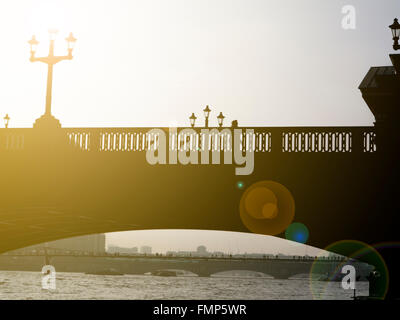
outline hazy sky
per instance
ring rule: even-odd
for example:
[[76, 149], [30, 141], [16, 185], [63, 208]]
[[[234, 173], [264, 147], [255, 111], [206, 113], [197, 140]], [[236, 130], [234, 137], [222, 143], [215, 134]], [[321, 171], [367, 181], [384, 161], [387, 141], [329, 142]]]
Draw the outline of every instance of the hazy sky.
[[[371, 65], [388, 65], [392, 42], [388, 26], [396, 15], [400, 17], [400, 1], [396, 0], [192, 0], [35, 0], [5, 0], [0, 2], [0, 33], [2, 44], [0, 64], [0, 114], [10, 114], [12, 127], [31, 127], [33, 123], [44, 111], [46, 76], [46, 67], [41, 63], [29, 63], [29, 48], [27, 42], [34, 33], [40, 42], [38, 55], [46, 54], [48, 49], [48, 28], [59, 28], [56, 52], [63, 55], [66, 50], [65, 38], [71, 30], [78, 40], [73, 61], [62, 62], [54, 68], [53, 112], [64, 126], [154, 126], [187, 125], [189, 116], [193, 111], [202, 122], [202, 110], [207, 103], [213, 109], [211, 124], [216, 124], [216, 115], [222, 110], [229, 122], [235, 119], [245, 126], [314, 125], [372, 125], [373, 119], [357, 88]], [[353, 5], [356, 9], [356, 30], [346, 30], [341, 27], [343, 5]], [[160, 247], [142, 232], [129, 239], [125, 236], [115, 235], [108, 237], [114, 242], [130, 245], [140, 242], [137, 235], [141, 234], [142, 243]], [[180, 242], [183, 249], [192, 249], [201, 241], [211, 247], [208, 243], [187, 233]], [[233, 244], [240, 236], [226, 234]]]
[[[371, 125], [373, 119], [356, 88], [371, 65], [388, 65], [392, 42], [389, 27], [396, 14], [400, 15], [400, 1], [396, 0], [328, 0], [107, 0], [46, 0], [6, 0], [0, 2], [0, 30], [2, 45], [0, 64], [0, 85], [3, 90], [0, 99], [0, 113], [10, 113], [12, 126], [32, 126], [33, 121], [44, 112], [46, 76], [46, 66], [40, 63], [30, 64], [27, 40], [35, 33], [40, 42], [39, 53], [48, 53], [48, 27], [53, 26], [60, 30], [56, 50], [64, 55], [66, 49], [65, 38], [71, 30], [78, 39], [73, 61], [63, 62], [56, 66], [54, 75], [53, 112], [64, 126], [166, 126], [170, 124], [186, 125], [192, 111], [202, 118], [201, 111], [207, 103], [213, 111], [212, 122], [221, 110], [229, 122], [235, 118], [243, 125]], [[342, 6], [351, 3], [357, 10], [356, 30], [343, 30], [341, 24]]]

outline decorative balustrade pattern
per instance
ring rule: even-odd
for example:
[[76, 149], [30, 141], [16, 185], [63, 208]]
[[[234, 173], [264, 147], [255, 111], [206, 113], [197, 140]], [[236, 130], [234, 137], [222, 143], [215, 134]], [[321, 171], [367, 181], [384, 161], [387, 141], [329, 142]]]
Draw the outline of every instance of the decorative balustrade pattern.
[[[98, 138], [92, 133], [82, 132], [72, 132], [68, 133], [69, 143], [82, 150], [92, 150], [91, 144], [95, 138], [99, 140], [98, 151], [143, 151], [158, 148], [160, 143], [160, 139], [159, 134], [143, 132], [100, 132]], [[172, 133], [166, 134], [169, 136], [170, 146], [172, 150], [185, 151], [195, 150], [202, 151], [207, 147], [208, 151], [233, 151], [233, 138], [232, 134], [225, 132], [219, 133], [211, 132], [207, 137], [205, 133], [180, 133]], [[240, 150], [259, 152], [271, 152], [271, 133], [267, 132], [257, 132], [253, 134], [243, 133], [240, 137]]]
[[352, 132], [284, 132], [282, 136], [282, 144], [283, 152], [352, 152]]
[[[241, 151], [249, 151], [260, 153], [280, 152], [289, 153], [327, 153], [331, 152], [338, 153], [348, 153], [357, 151], [367, 153], [376, 153], [376, 134], [372, 127], [358, 128], [281, 128], [273, 127], [271, 128], [246, 128], [254, 130], [253, 134], [246, 131], [245, 127], [241, 133], [239, 146]], [[150, 132], [151, 128], [73, 128], [65, 129], [69, 144], [80, 150], [87, 151], [114, 152], [125, 152], [153, 150], [159, 148], [162, 140], [158, 133]], [[164, 128], [166, 148], [182, 151], [215, 151], [228, 152], [233, 151], [234, 139], [234, 132], [227, 128], [220, 131], [216, 129], [210, 129], [209, 136], [199, 130], [194, 131], [182, 129], [169, 132], [168, 128]], [[0, 133], [0, 150], [23, 150], [29, 141], [31, 129], [2, 129]], [[359, 137], [360, 141], [356, 146], [353, 140]]]
[[364, 152], [370, 152], [368, 153], [375, 152], [376, 152], [377, 147], [376, 146], [376, 133], [372, 131], [368, 131], [370, 132], [364, 132], [363, 135], [363, 140]]
[[67, 133], [69, 143], [74, 146], [82, 150], [89, 150], [90, 148], [90, 133], [81, 132], [77, 132], [75, 133]]
[[[204, 133], [170, 133], [169, 136], [171, 142], [171, 149], [181, 151], [206, 151], [219, 151], [224, 152], [229, 151], [233, 151], [233, 134], [226, 131], [221, 133], [211, 132], [208, 136]], [[255, 152], [271, 152], [271, 133], [267, 132], [255, 132], [254, 134], [246, 133], [242, 133], [240, 136], [240, 141], [239, 146], [241, 151], [245, 150]]]
[[25, 135], [20, 133], [16, 134], [6, 134], [4, 137], [4, 145], [3, 145], [5, 150], [22, 150], [24, 149], [25, 141]]
[[103, 132], [100, 134], [99, 147], [99, 151], [142, 151], [146, 150], [150, 148], [150, 135], [141, 132], [137, 133], [125, 132]]

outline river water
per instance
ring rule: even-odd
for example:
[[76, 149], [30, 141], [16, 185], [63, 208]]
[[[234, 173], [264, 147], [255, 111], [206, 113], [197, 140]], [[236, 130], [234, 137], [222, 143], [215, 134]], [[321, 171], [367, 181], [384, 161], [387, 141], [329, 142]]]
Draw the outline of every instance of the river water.
[[[106, 276], [100, 275], [90, 275], [79, 273], [56, 273], [56, 289], [52, 291], [42, 289], [42, 274], [38, 272], [12, 271], [0, 271], [0, 299], [49, 299], [53, 300], [76, 299], [180, 299], [242, 299], [246, 300], [311, 299], [351, 299], [354, 291], [342, 289], [340, 282], [332, 282], [314, 281], [310, 282], [308, 278], [283, 280], [277, 280], [269, 278], [253, 277], [212, 277], [208, 278], [192, 277], [163, 277], [140, 275]], [[368, 295], [368, 282], [357, 282], [357, 295]]]

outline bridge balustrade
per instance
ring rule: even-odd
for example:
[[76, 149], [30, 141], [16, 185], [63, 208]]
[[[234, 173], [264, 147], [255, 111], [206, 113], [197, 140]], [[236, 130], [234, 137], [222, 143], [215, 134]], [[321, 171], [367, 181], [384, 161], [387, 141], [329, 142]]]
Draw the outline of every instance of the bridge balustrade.
[[368, 131], [363, 133], [363, 140], [364, 152], [376, 152], [377, 147], [376, 146], [376, 133], [372, 131]]
[[[239, 147], [241, 151], [251, 151], [257, 153], [281, 152], [286, 153], [326, 153], [330, 152], [339, 153], [361, 152], [366, 153], [376, 152], [376, 134], [373, 127], [356, 127], [352, 128], [330, 127], [311, 127], [307, 128], [301, 127], [286, 128], [282, 127], [268, 127], [270, 128], [243, 128], [240, 138]], [[113, 152], [121, 152], [144, 151], [158, 149], [160, 145], [160, 138], [159, 133], [149, 132], [152, 128], [66, 128], [61, 130], [65, 131], [69, 144], [82, 151]], [[169, 128], [160, 128], [165, 134], [166, 148], [176, 151], [213, 151], [232, 152], [234, 145], [234, 135], [232, 130], [228, 128], [220, 130], [216, 128], [210, 128], [208, 136], [199, 129], [180, 128], [176, 131], [169, 132]], [[0, 150], [23, 150], [29, 142], [33, 129], [0, 129]], [[246, 132], [246, 129], [250, 129], [254, 132]]]
[[283, 141], [282, 142], [283, 152], [352, 152], [352, 132], [284, 132], [282, 136]]
[[12, 132], [14, 133], [8, 133], [2, 136], [2, 149], [9, 150], [20, 150], [24, 149], [25, 143], [25, 135], [22, 133], [16, 133]]

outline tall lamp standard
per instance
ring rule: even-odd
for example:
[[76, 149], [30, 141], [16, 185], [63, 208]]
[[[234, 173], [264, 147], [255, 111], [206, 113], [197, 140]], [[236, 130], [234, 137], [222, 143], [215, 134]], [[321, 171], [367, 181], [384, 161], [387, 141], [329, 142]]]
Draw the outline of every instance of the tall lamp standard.
[[204, 110], [203, 110], [205, 118], [205, 127], [208, 128], [209, 121], [209, 117], [211, 110], [210, 111], [208, 104]]
[[394, 42], [393, 47], [394, 50], [399, 50], [400, 48], [399, 42], [400, 34], [400, 25], [397, 18], [395, 18], [393, 24], [389, 26], [392, 32]]
[[66, 39], [68, 46], [68, 54], [65, 56], [55, 56], [54, 53], [55, 39], [58, 32], [57, 30], [49, 30], [50, 40], [49, 53], [47, 57], [35, 57], [36, 49], [39, 43], [33, 35], [32, 39], [28, 42], [30, 45], [31, 54], [30, 61], [33, 62], [42, 62], [48, 65], [47, 86], [46, 100], [46, 104], [45, 113], [40, 118], [35, 121], [34, 127], [39, 127], [57, 128], [62, 127], [60, 123], [51, 113], [52, 88], [53, 70], [53, 66], [57, 63], [64, 60], [70, 60], [73, 58], [72, 53], [75, 43], [77, 39], [73, 37], [73, 35], [71, 32]]
[[4, 120], [5, 128], [8, 128], [9, 124], [10, 118], [8, 114], [5, 114], [7, 115], [3, 118]]
[[225, 119], [225, 117], [222, 113], [221, 111], [217, 118], [218, 120], [219, 127], [222, 128], [224, 119]]

